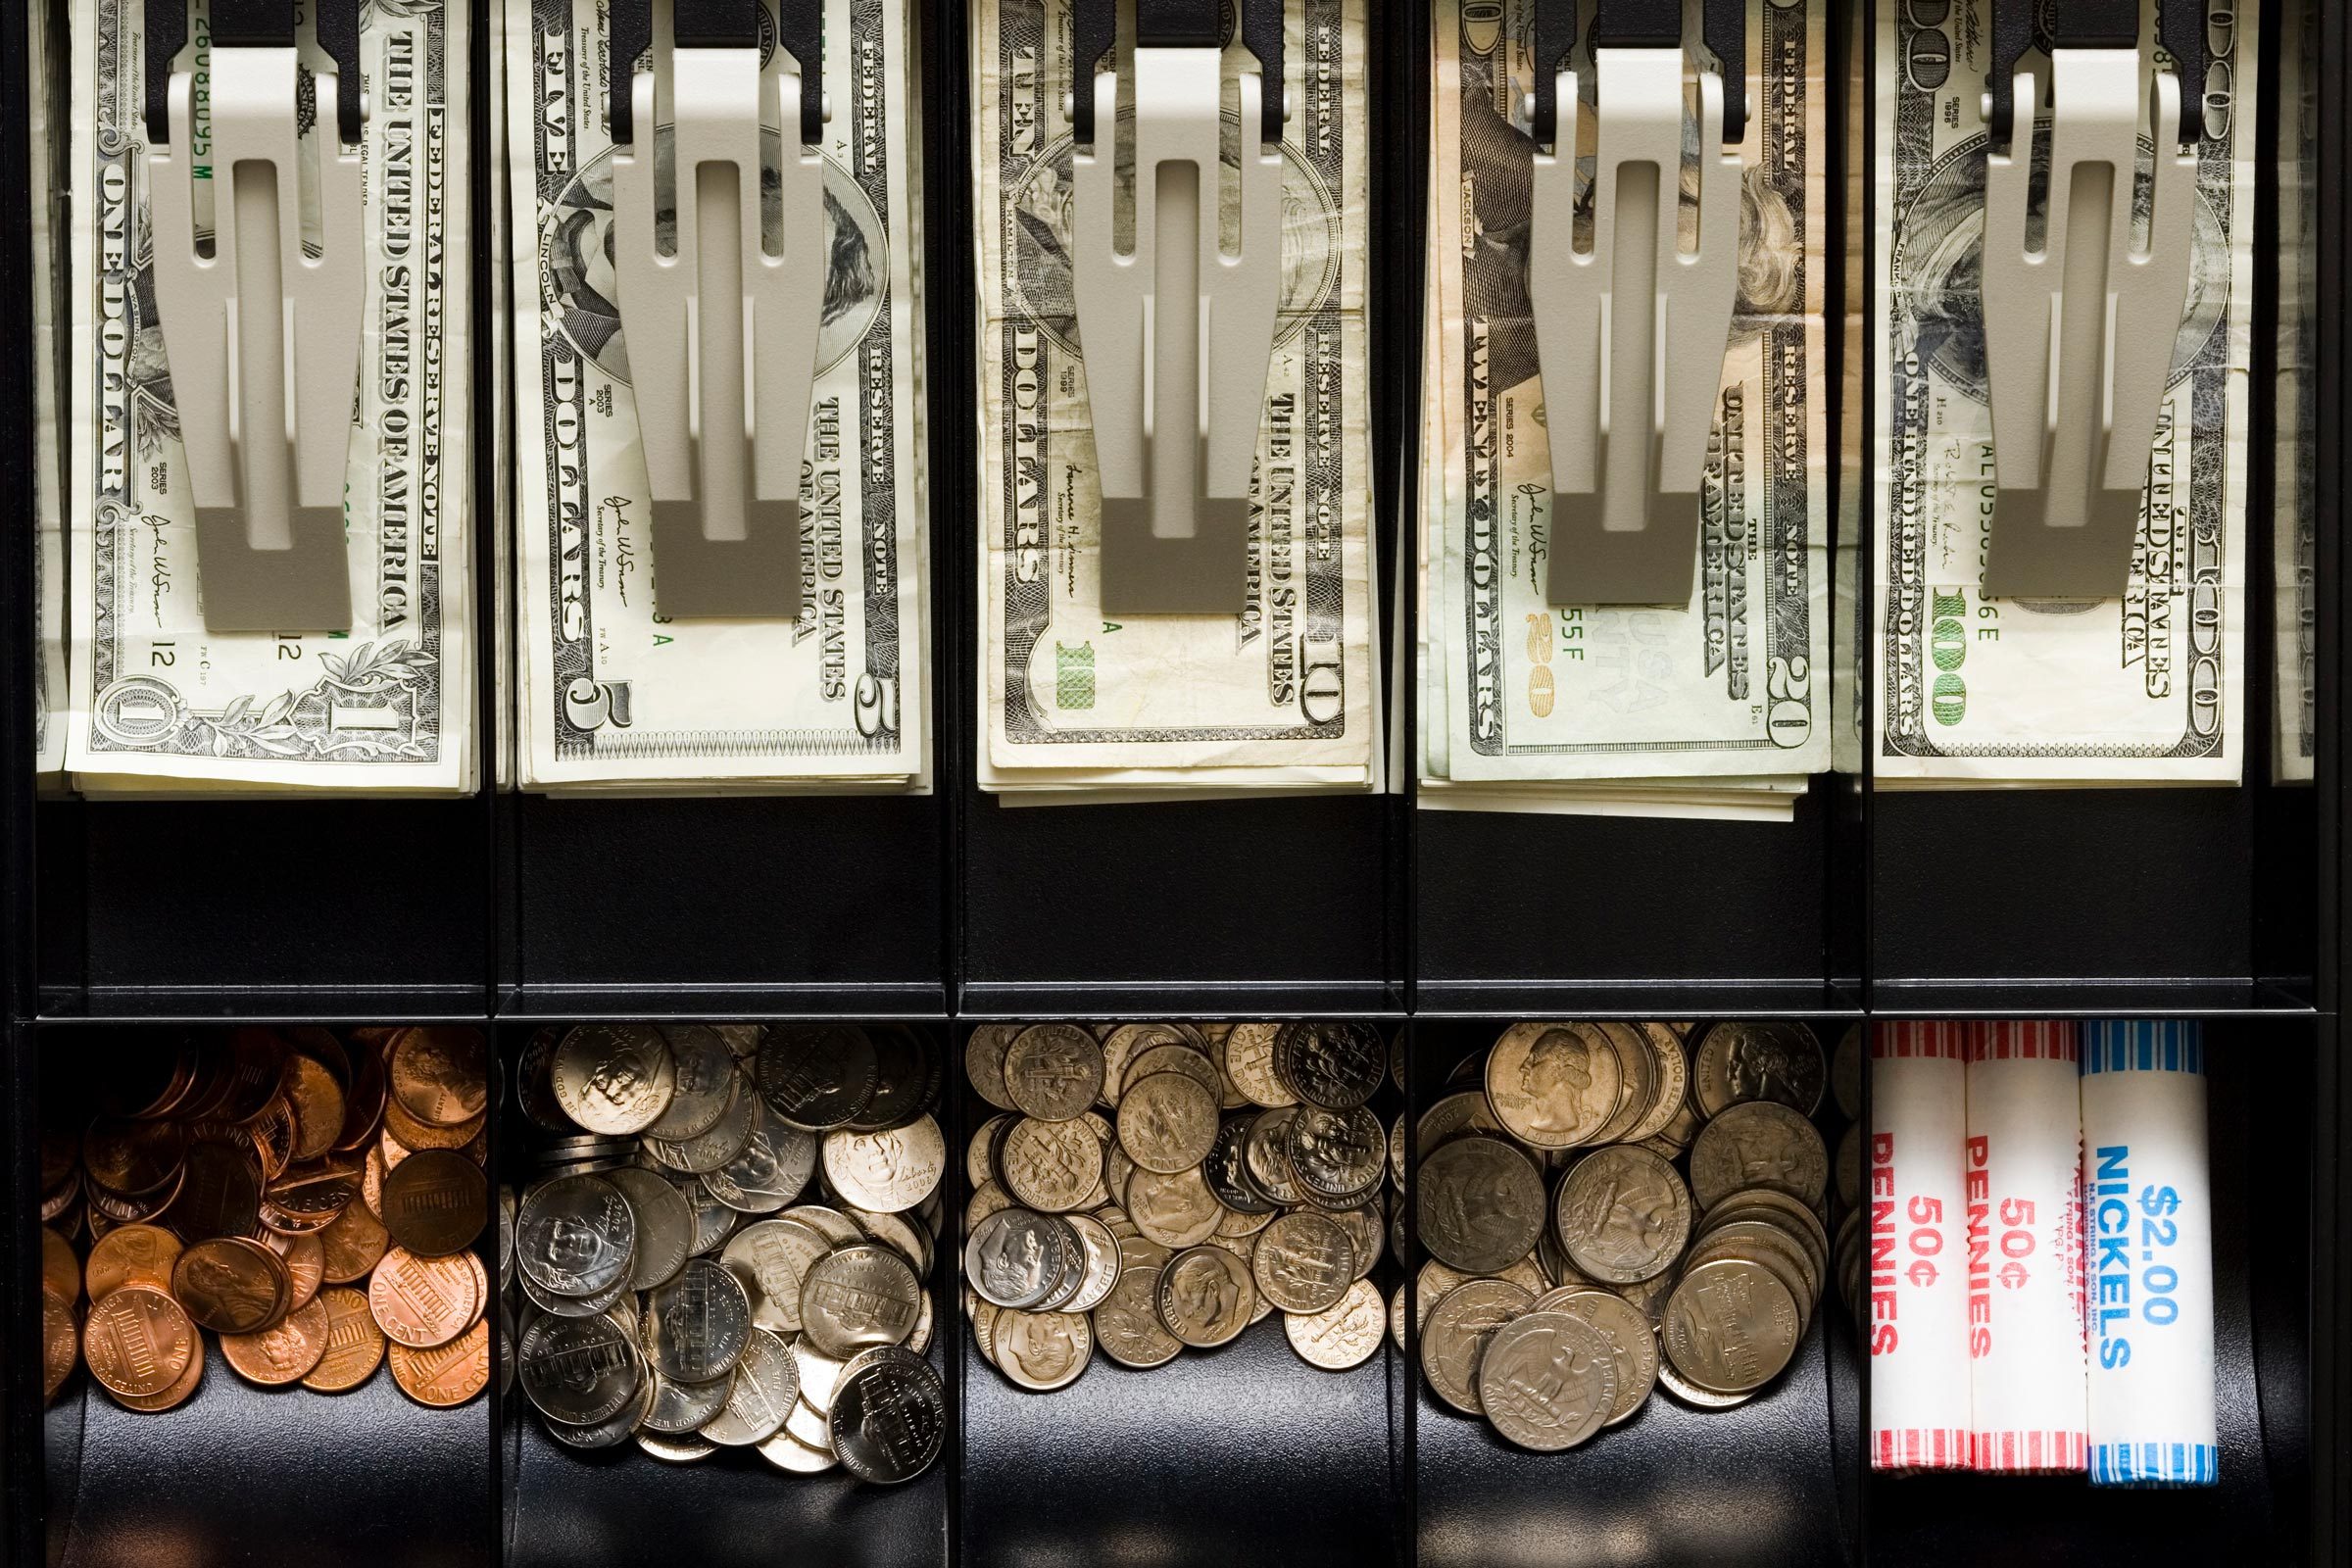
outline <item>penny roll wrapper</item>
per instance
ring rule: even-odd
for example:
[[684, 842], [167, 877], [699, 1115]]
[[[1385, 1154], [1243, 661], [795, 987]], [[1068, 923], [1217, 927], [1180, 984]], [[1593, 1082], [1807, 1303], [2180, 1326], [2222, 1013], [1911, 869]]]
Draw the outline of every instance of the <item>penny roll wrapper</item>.
[[2086, 1388], [2080, 1170], [2082, 1141], [2077, 1026], [2071, 1022], [1999, 1022], [1972, 1026], [1967, 1072], [1967, 1138], [1964, 1147], [1968, 1278], [1967, 1343], [1971, 1359], [1973, 1419], [1971, 1467], [1982, 1472], [2080, 1472], [2086, 1468]]
[[1873, 1468], [1893, 1471], [1966, 1468], [1971, 1450], [1971, 1371], [1968, 1353], [1962, 1149], [1965, 1136], [1965, 1024], [1895, 1021], [1876, 1026], [1871, 1045], [1872, 1123], [1868, 1152], [1869, 1324]]
[[2083, 1029], [2081, 1088], [2086, 1259], [2089, 1477], [2095, 1485], [2149, 1487], [2211, 1486], [2218, 1480], [2214, 1349], [2214, 1277], [2203, 1044], [2198, 1023], [2143, 1021], [2086, 1023]]

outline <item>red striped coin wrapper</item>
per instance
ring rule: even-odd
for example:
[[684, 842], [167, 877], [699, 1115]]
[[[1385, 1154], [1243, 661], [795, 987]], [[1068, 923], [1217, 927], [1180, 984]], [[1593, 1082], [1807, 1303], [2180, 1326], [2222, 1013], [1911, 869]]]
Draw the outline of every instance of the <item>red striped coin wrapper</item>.
[[1969, 1032], [1964, 1169], [1967, 1327], [1973, 1412], [1971, 1467], [1984, 1471], [2082, 1472], [2087, 1463], [2081, 1170], [2082, 1130], [2076, 1026], [2070, 1022], [1997, 1022], [1973, 1025]]
[[1868, 1296], [1867, 1341], [1870, 1354], [1872, 1465], [1881, 1470], [1956, 1469], [1968, 1465], [1971, 1451], [1971, 1374], [1967, 1351], [1962, 1147], [1965, 1131], [1965, 1024], [1893, 1021], [1877, 1025], [1871, 1043], [1872, 1123], [1867, 1149]]

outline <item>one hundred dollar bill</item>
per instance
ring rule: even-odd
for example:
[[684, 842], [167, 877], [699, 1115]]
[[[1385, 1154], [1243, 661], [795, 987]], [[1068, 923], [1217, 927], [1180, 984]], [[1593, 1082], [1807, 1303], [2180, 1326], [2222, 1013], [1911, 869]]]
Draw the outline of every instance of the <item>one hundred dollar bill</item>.
[[[516, 579], [522, 598], [516, 669], [527, 748], [519, 760], [526, 790], [920, 789], [929, 779], [923, 606], [927, 577], [912, 138], [908, 95], [912, 54], [904, 0], [825, 0], [824, 208], [829, 265], [801, 492], [803, 609], [797, 620], [667, 619], [657, 612], [658, 553], [623, 318], [610, 264], [614, 175], [607, 82], [634, 63], [611, 58], [607, 12], [586, 0], [509, 0], [506, 59], [515, 257]], [[772, 78], [789, 57], [771, 48], [763, 64]], [[656, 37], [667, 36], [668, 7], [657, 6]]]
[[[1625, 810], [1653, 808], [1678, 798], [1777, 816], [1831, 757], [1829, 485], [1823, 320], [1827, 57], [1823, 7], [1755, 0], [1748, 6], [1750, 107], [1742, 153], [1740, 280], [1698, 501], [1699, 539], [1689, 605], [1669, 608], [1555, 607], [1548, 600], [1550, 460], [1544, 420], [1544, 374], [1598, 375], [1599, 368], [1540, 365], [1529, 286], [1534, 143], [1524, 109], [1534, 88], [1534, 0], [1482, 5], [1441, 0], [1436, 9], [1436, 122], [1430, 285], [1437, 301], [1425, 376], [1433, 388], [1425, 427], [1437, 459], [1424, 495], [1424, 802], [1491, 808], [1500, 790]], [[1579, 175], [1589, 191], [1605, 86], [1579, 45]]]
[[[1369, 158], [1363, 0], [1292, 0], [1285, 15], [1285, 80], [1292, 108], [1285, 129], [1281, 300], [1265, 392], [1250, 516], [1248, 604], [1238, 616], [1104, 615], [1100, 601], [1100, 504], [1087, 370], [1073, 292], [1070, 0], [979, 0], [972, 24], [981, 442], [979, 769], [983, 789], [1056, 793], [1376, 789], [1385, 778], [1370, 487], [1368, 352], [1365, 312]], [[1228, 43], [1227, 72], [1247, 66], [1247, 51]]]
[[[2128, 589], [2120, 598], [2086, 603], [1986, 598], [1982, 591], [1995, 460], [1990, 434], [1980, 281], [1987, 136], [1982, 108], [1990, 48], [1989, 0], [1956, 0], [1947, 7], [1879, 6], [1877, 44], [1878, 190], [1873, 329], [1877, 344], [1873, 743], [1883, 784], [2226, 782], [2240, 777], [2246, 577], [2246, 483], [2257, 10], [2252, 2], [2214, 12], [2207, 30], [2218, 77], [2184, 87], [2185, 113], [2201, 118], [2190, 288], [2157, 427]], [[2153, 54], [2155, 0], [2142, 8], [2142, 53]], [[2032, 106], [2019, 104], [2020, 140]]]
[[[155, 302], [144, 100], [144, 0], [80, 0], [74, 17], [74, 618], [66, 764], [85, 791], [326, 790], [441, 794], [471, 789], [475, 774], [470, 425], [469, 240], [466, 9], [436, 0], [370, 0], [361, 8], [360, 64], [368, 106], [364, 134], [366, 290], [344, 509], [354, 623], [349, 633], [217, 633], [206, 628], [188, 480], [167, 345]], [[187, 65], [203, 80], [211, 60], [208, 11], [193, 9]], [[198, 178], [198, 228], [210, 221], [210, 178]], [[191, 140], [201, 147], [209, 130], [202, 93]]]

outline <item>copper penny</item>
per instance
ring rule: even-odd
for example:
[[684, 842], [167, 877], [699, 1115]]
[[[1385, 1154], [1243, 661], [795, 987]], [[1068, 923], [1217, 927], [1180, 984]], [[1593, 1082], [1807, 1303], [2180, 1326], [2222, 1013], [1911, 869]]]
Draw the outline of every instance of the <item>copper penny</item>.
[[357, 1152], [377, 1136], [388, 1090], [386, 1071], [379, 1053], [363, 1051], [354, 1062], [354, 1073], [345, 1098], [345, 1122], [333, 1149], [339, 1152]]
[[489, 1378], [489, 1326], [486, 1318], [477, 1318], [468, 1330], [447, 1345], [417, 1350], [396, 1343], [388, 1348], [394, 1381], [406, 1396], [426, 1406], [448, 1407], [466, 1403], [482, 1393]]
[[60, 1295], [71, 1307], [78, 1298], [81, 1288], [81, 1267], [71, 1243], [55, 1230], [43, 1226], [41, 1233], [42, 1259], [41, 1272], [43, 1287]]
[[333, 1157], [293, 1165], [267, 1186], [258, 1217], [271, 1228], [295, 1234], [313, 1234], [329, 1224], [361, 1194], [362, 1166], [348, 1157]]
[[[155, 1219], [167, 1211], [185, 1188], [189, 1167], [183, 1163], [172, 1178], [152, 1192], [134, 1197], [124, 1197], [93, 1183], [85, 1183], [78, 1190], [89, 1201], [91, 1213], [102, 1216], [111, 1224], [133, 1223]], [[67, 1204], [53, 1209], [44, 1203], [43, 1222], [60, 1219], [74, 1195], [70, 1191]]]
[[285, 1262], [291, 1287], [290, 1310], [299, 1311], [313, 1300], [324, 1280], [324, 1258], [321, 1239], [317, 1236], [289, 1236], [266, 1230], [259, 1239]]
[[148, 1413], [161, 1412], [177, 1406], [193, 1395], [201, 1384], [207, 1360], [199, 1335], [198, 1341], [184, 1370], [176, 1381], [161, 1394], [145, 1396], [117, 1396], [118, 1402], [131, 1410]]
[[483, 1170], [462, 1153], [444, 1150], [419, 1151], [389, 1173], [383, 1184], [380, 1206], [383, 1225], [397, 1244], [418, 1254], [441, 1255], [463, 1250], [479, 1235], [487, 1216], [488, 1188]]
[[323, 1279], [332, 1284], [345, 1284], [365, 1278], [381, 1258], [389, 1241], [388, 1233], [366, 1204], [353, 1203], [317, 1237], [323, 1252]]
[[283, 1261], [262, 1244], [241, 1238], [217, 1238], [193, 1245], [181, 1253], [172, 1270], [172, 1294], [194, 1323], [222, 1335], [255, 1333], [282, 1317], [291, 1300], [291, 1279]]
[[74, 1368], [78, 1355], [78, 1335], [72, 1303], [63, 1295], [45, 1286], [42, 1293], [43, 1368], [45, 1402], [54, 1400]]
[[317, 1392], [341, 1393], [360, 1386], [370, 1378], [383, 1357], [386, 1342], [373, 1317], [368, 1296], [359, 1290], [337, 1286], [322, 1290], [316, 1303], [325, 1314], [322, 1354], [311, 1371], [301, 1379], [304, 1386]]
[[192, 1243], [219, 1237], [249, 1236], [256, 1227], [263, 1181], [257, 1158], [248, 1147], [203, 1137], [191, 1143], [185, 1162], [185, 1177], [172, 1202], [157, 1218], [185, 1242]]
[[265, 1181], [274, 1178], [295, 1158], [295, 1149], [299, 1135], [293, 1111], [281, 1095], [273, 1100], [245, 1131], [259, 1161]]
[[482, 1277], [469, 1253], [424, 1258], [396, 1246], [389, 1249], [370, 1279], [368, 1299], [376, 1324], [394, 1344], [419, 1349], [446, 1344], [464, 1332], [482, 1311]]
[[287, 1058], [279, 1093], [290, 1111], [295, 1133], [293, 1161], [315, 1160], [328, 1152], [343, 1133], [345, 1114], [344, 1089], [327, 1067], [309, 1055], [297, 1054]]
[[329, 1315], [324, 1305], [315, 1299], [273, 1325], [253, 1334], [222, 1334], [219, 1345], [231, 1368], [250, 1382], [270, 1388], [301, 1381], [318, 1365], [326, 1348]]
[[486, 1110], [487, 1054], [485, 1038], [480, 1030], [459, 1027], [406, 1028], [395, 1038], [390, 1057], [391, 1102], [416, 1120], [434, 1127], [454, 1127], [473, 1120]]
[[231, 1070], [220, 1101], [207, 1113], [231, 1123], [242, 1124], [261, 1114], [276, 1092], [282, 1076], [282, 1064], [290, 1049], [284, 1039], [270, 1029], [251, 1027], [236, 1030], [229, 1041]]
[[169, 1290], [172, 1267], [183, 1250], [179, 1239], [159, 1225], [133, 1224], [113, 1229], [92, 1246], [85, 1268], [86, 1291], [93, 1301], [127, 1284], [143, 1284]]
[[200, 1351], [197, 1336], [186, 1313], [171, 1295], [148, 1285], [125, 1286], [94, 1304], [83, 1330], [83, 1354], [94, 1378], [112, 1394], [133, 1397], [151, 1396], [169, 1390]]
[[465, 1147], [482, 1130], [486, 1122], [486, 1113], [449, 1127], [423, 1122], [409, 1113], [396, 1098], [388, 1098], [385, 1104], [384, 1129], [389, 1138], [410, 1151], [437, 1148], [456, 1149]]
[[[368, 1145], [364, 1165], [360, 1200], [371, 1215], [381, 1220], [381, 1185], [394, 1161], [387, 1154], [387, 1150], [398, 1147], [386, 1133], [376, 1142]], [[401, 1150], [398, 1156], [405, 1159], [407, 1151]]]
[[91, 1122], [82, 1139], [82, 1167], [93, 1182], [115, 1194], [128, 1198], [150, 1193], [173, 1178], [186, 1152], [185, 1132], [177, 1123], [101, 1117]]

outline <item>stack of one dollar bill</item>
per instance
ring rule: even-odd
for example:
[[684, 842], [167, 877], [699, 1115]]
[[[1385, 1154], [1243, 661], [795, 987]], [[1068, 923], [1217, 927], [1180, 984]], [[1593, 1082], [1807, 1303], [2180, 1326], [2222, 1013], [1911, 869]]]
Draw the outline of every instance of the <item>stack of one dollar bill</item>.
[[[2217, 76], [2183, 85], [2184, 113], [2202, 119], [2190, 288], [2158, 424], [2128, 588], [2121, 598], [2090, 602], [1987, 599], [1981, 591], [1996, 461], [1990, 434], [1980, 277], [1987, 138], [1983, 97], [1988, 64], [1990, 0], [1959, 0], [1933, 7], [1881, 4], [1877, 23], [1877, 195], [1872, 329], [1877, 347], [1873, 748], [1881, 789], [2234, 783], [2241, 773], [2247, 554], [2245, 511], [2254, 181], [2256, 4], [2214, 10], [2207, 31]], [[2142, 51], [2153, 56], [2156, 0], [2142, 0]], [[2030, 106], [2020, 100], [2018, 140], [2024, 141]]]
[[[830, 259], [801, 491], [803, 608], [798, 620], [667, 619], [657, 612], [658, 553], [624, 322], [610, 257], [614, 176], [607, 82], [641, 62], [611, 59], [608, 10], [587, 0], [509, 0], [506, 20], [507, 141], [514, 228], [514, 577], [520, 601], [513, 677], [523, 738], [515, 760], [519, 787], [531, 791], [698, 794], [928, 791], [931, 775], [923, 606], [928, 590], [922, 400], [914, 35], [904, 0], [824, 0], [824, 245]], [[776, 102], [788, 55], [768, 49], [763, 102]], [[655, 39], [669, 37], [669, 6], [655, 5]], [[781, 156], [780, 128], [762, 138]]]
[[[204, 622], [191, 496], [170, 360], [156, 304], [144, 83], [147, 0], [77, 0], [72, 19], [72, 259], [70, 688], [61, 727], [64, 766], [84, 794], [461, 793], [474, 788], [478, 763], [473, 630], [469, 181], [467, 8], [438, 0], [363, 5], [359, 56], [368, 108], [364, 133], [366, 286], [345, 506], [353, 624], [349, 632], [212, 632]], [[211, 68], [209, 9], [195, 0], [183, 65], [203, 84]], [[198, 166], [198, 231], [211, 224], [211, 172]], [[209, 95], [198, 88], [192, 145], [210, 142]], [[318, 73], [333, 69], [304, 30], [303, 65]], [[303, 220], [317, 224], [316, 190], [306, 183]], [[302, 143], [317, 145], [317, 116], [303, 116]]]
[[[1738, 291], [1699, 500], [1699, 544], [1687, 607], [1553, 607], [1548, 598], [1549, 454], [1544, 430], [1544, 374], [1595, 376], [1599, 367], [1540, 365], [1530, 296], [1533, 142], [1525, 109], [1534, 88], [1535, 0], [1437, 0], [1421, 446], [1419, 805], [1439, 808], [1788, 819], [1809, 777], [1831, 764], [1829, 448], [1825, 379], [1823, 213], [1829, 98], [1825, 5], [1750, 0]], [[1577, 153], [1588, 192], [1606, 89], [1579, 41]]]
[[[1094, 432], [1073, 286], [1071, 0], [978, 0], [972, 11], [973, 166], [978, 262], [980, 509], [979, 787], [1018, 801], [1064, 803], [1270, 792], [1361, 792], [1385, 787], [1376, 560], [1370, 520], [1369, 365], [1365, 308], [1370, 163], [1364, 0], [1291, 0], [1285, 14], [1285, 124], [1281, 302], [1266, 383], [1250, 520], [1250, 601], [1240, 615], [1104, 615], [1100, 593], [1101, 525]], [[1132, 33], [1124, 27], [1117, 54], [1122, 103], [1132, 102]], [[1240, 125], [1228, 110], [1225, 191], [1234, 189]], [[1232, 41], [1224, 53], [1228, 80], [1250, 61]], [[1132, 172], [1121, 162], [1121, 204], [1133, 200]]]
[[68, 541], [66, 537], [62, 463], [65, 441], [60, 395], [65, 367], [59, 323], [65, 317], [66, 272], [58, 267], [57, 237], [70, 233], [63, 164], [67, 138], [59, 134], [65, 114], [67, 30], [62, 0], [35, 0], [27, 7], [28, 172], [30, 186], [32, 287], [32, 342], [35, 415], [32, 511], [35, 568], [33, 669], [33, 753], [38, 786], [45, 791], [63, 787], [68, 667], [65, 639]]

